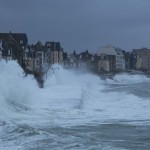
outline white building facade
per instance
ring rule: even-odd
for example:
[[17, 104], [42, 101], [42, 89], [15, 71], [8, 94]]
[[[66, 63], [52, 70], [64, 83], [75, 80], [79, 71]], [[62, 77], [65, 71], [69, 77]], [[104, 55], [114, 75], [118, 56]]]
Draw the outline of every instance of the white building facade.
[[104, 71], [109, 71], [114, 70], [116, 71], [125, 70], [125, 60], [124, 55], [121, 49], [113, 47], [114, 46], [107, 46], [105, 47], [100, 47], [97, 52], [97, 55], [100, 56], [100, 60], [98, 64], [98, 70], [101, 70], [102, 67]]
[[125, 70], [125, 60], [123, 52], [122, 53], [121, 49], [117, 48], [114, 48], [114, 49], [116, 53], [116, 70]]

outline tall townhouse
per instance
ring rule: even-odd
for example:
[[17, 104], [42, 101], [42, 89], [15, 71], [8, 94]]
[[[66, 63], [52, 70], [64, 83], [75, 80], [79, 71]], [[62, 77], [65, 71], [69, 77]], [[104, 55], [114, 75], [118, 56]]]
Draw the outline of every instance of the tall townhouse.
[[133, 49], [133, 51], [132, 52], [136, 60], [135, 63], [135, 68], [138, 70], [150, 70], [150, 49], [146, 48], [142, 48], [140, 49]]
[[4, 59], [8, 60], [10, 59], [17, 60], [19, 64], [23, 67], [24, 67], [24, 62], [23, 58], [24, 50], [26, 49], [28, 41], [27, 35], [24, 33], [13, 33], [9, 32], [11, 33], [0, 33], [0, 40], [2, 44], [1, 44], [3, 49], [2, 54]]
[[43, 44], [39, 41], [38, 40], [37, 44], [34, 45], [35, 55], [35, 65], [36, 71], [41, 71], [45, 72], [47, 70], [48, 66], [48, 56], [47, 58], [48, 54], [47, 56], [47, 51], [44, 45], [41, 45]]
[[53, 64], [62, 64], [63, 62], [63, 50], [60, 44], [60, 42], [47, 42], [46, 41], [45, 46], [48, 52], [48, 57], [50, 61], [51, 66]]

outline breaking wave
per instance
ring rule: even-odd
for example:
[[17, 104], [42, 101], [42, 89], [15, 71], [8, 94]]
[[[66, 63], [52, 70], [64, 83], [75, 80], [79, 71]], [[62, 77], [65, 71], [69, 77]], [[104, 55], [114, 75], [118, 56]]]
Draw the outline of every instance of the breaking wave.
[[131, 84], [145, 82], [150, 82], [150, 78], [149, 78], [144, 75], [137, 75], [139, 74], [135, 75], [124, 73], [121, 74], [119, 74], [115, 75], [112, 79], [107, 79], [107, 82], [111, 83], [122, 84]]
[[51, 67], [56, 68], [60, 69], [49, 69], [48, 74], [44, 77], [45, 83], [43, 89], [39, 88], [37, 83], [33, 76], [25, 76], [23, 71], [15, 61], [11, 61], [7, 62], [1, 60], [0, 65], [0, 110], [0, 135], [4, 134], [3, 133], [3, 126], [8, 125], [12, 127], [14, 132], [22, 132], [25, 134], [31, 131], [32, 132], [39, 137], [41, 133], [45, 135], [43, 131], [46, 127], [55, 126], [73, 126], [87, 124], [98, 124], [118, 122], [121, 123], [127, 122], [133, 124], [143, 124], [150, 123], [150, 99], [139, 98], [138, 96], [126, 92], [114, 91], [107, 91], [107, 85], [114, 83], [131, 84], [142, 82], [149, 82], [149, 78], [143, 75], [130, 75], [126, 74], [116, 75], [113, 80], [102, 80], [97, 76], [90, 73], [81, 73], [78, 71], [71, 71], [64, 69], [61, 66], [55, 65]]
[[32, 98], [32, 95], [36, 93], [33, 93], [38, 89], [36, 81], [34, 80], [32, 76], [29, 76], [25, 77], [25, 75], [23, 71], [18, 64], [14, 61], [9, 61], [6, 63], [5, 61], [1, 61], [0, 64], [0, 105], [1, 110], [0, 115], [2, 117], [8, 118], [5, 116], [9, 116], [8, 117], [15, 115], [12, 113], [18, 113], [16, 112], [23, 111], [29, 109], [29, 104]]
[[[11, 116], [15, 119], [18, 113], [24, 115], [24, 111], [31, 113], [31, 111], [34, 115], [28, 118], [37, 117], [37, 111], [42, 120], [47, 115], [45, 110], [52, 111], [58, 111], [63, 110], [66, 114], [75, 111], [77, 116], [72, 115], [78, 118], [78, 113], [81, 112], [84, 114], [83, 117], [90, 115], [94, 119], [98, 119], [99, 121], [113, 119], [132, 119], [136, 117], [142, 119], [144, 115], [145, 119], [147, 118], [143, 113], [136, 111], [133, 112], [133, 110], [138, 109], [145, 111], [150, 111], [145, 108], [149, 105], [149, 101], [143, 100], [136, 96], [125, 92], [107, 92], [107, 89], [105, 83], [111, 82], [109, 80], [105, 81], [101, 80], [98, 76], [88, 73], [83, 74], [83, 73], [63, 69], [61, 66], [55, 65], [54, 64], [53, 68], [60, 68], [54, 70], [50, 69], [45, 78], [45, 82], [44, 89], [39, 89], [37, 83], [33, 77], [34, 76], [25, 76], [23, 71], [15, 61], [11, 61], [7, 63], [3, 60], [0, 64], [1, 71], [0, 78], [0, 89], [1, 117], [6, 116]], [[113, 82], [130, 84], [133, 83], [149, 81], [149, 79], [143, 75], [134, 75], [123, 74], [115, 76]], [[63, 115], [59, 114], [63, 119]], [[89, 120], [92, 118], [87, 118], [85, 119]], [[123, 113], [128, 112], [130, 113]]]

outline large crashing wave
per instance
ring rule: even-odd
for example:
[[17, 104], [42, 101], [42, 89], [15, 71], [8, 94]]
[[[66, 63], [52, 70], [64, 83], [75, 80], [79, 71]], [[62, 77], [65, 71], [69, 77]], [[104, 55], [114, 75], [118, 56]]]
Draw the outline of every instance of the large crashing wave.
[[34, 80], [32, 76], [29, 76], [25, 77], [25, 75], [21, 67], [14, 61], [9, 61], [7, 62], [3, 60], [1, 61], [0, 62], [0, 111], [0, 119], [3, 118], [7, 119], [8, 118], [12, 118], [10, 117], [17, 114], [14, 113], [17, 113], [25, 110], [25, 111], [29, 109], [29, 104], [31, 101], [33, 96], [37, 90], [38, 88], [36, 81]]
[[[55, 105], [55, 108], [83, 108], [84, 104], [83, 105], [83, 101], [85, 101], [89, 98], [90, 92], [89, 94], [89, 89], [92, 88], [92, 84], [94, 83], [99, 84], [99, 89], [101, 86], [100, 82], [101, 83], [102, 82], [98, 77], [91, 74], [87, 74], [87, 73], [84, 75], [79, 72], [73, 70], [71, 71], [63, 69], [63, 67], [57, 65], [53, 65], [51, 70], [51, 68], [50, 68], [48, 73], [46, 78], [45, 76], [45, 82], [44, 86], [45, 88], [45, 92], [50, 93], [50, 100], [53, 105]], [[61, 106], [60, 104], [61, 102]]]
[[[78, 71], [73, 71], [66, 70], [59, 66], [55, 65], [51, 67], [59, 67], [59, 69], [50, 69], [45, 78], [45, 83], [43, 89], [38, 88], [36, 80], [31, 76], [26, 76], [18, 64], [14, 61], [10, 61], [7, 63], [1, 60], [0, 65], [0, 135], [3, 139], [3, 142], [0, 141], [0, 147], [13, 147], [17, 150], [17, 146], [13, 144], [16, 143], [21, 146], [21, 148], [29, 145], [39, 139], [41, 140], [48, 139], [49, 132], [45, 131], [56, 127], [73, 126], [104, 124], [105, 123], [116, 123], [146, 124], [150, 124], [150, 100], [142, 99], [136, 96], [126, 92], [114, 91], [116, 92], [107, 91], [107, 85], [113, 83], [102, 80], [97, 76], [89, 73], [81, 73]], [[130, 75], [117, 75], [113, 81], [115, 83], [135, 83], [136, 74], [133, 79]], [[147, 81], [149, 79], [143, 76]]]
[[[66, 70], [61, 67], [57, 65], [51, 66], [54, 68], [60, 68], [58, 69], [50, 69], [45, 78], [45, 83], [43, 89], [38, 88], [37, 83], [33, 77], [29, 76], [25, 77], [25, 75], [23, 71], [15, 61], [11, 61], [7, 63], [5, 61], [1, 61], [0, 64], [1, 73], [0, 74], [0, 109], [1, 109], [0, 116], [0, 120], [4, 120], [9, 117], [15, 121], [30, 125], [39, 125], [54, 124], [52, 125], [61, 124], [70, 124], [83, 123], [94, 121], [103, 122], [107, 120], [121, 120], [144, 119], [149, 119], [149, 111], [148, 106], [150, 106], [150, 101], [139, 98], [129, 93], [116, 91], [111, 93], [111, 91], [107, 92], [106, 83], [109, 84], [109, 82], [101, 80], [98, 76], [88, 73], [81, 73], [78, 71], [73, 71]], [[135, 76], [136, 78], [136, 82], [138, 82], [136, 74], [133, 79], [130, 75], [116, 75], [114, 82], [120, 83], [135, 83]], [[144, 80], [140, 81], [150, 80], [144, 76], [142, 76]]]
[[[150, 106], [150, 100], [142, 99], [130, 93], [118, 91], [112, 92], [107, 90], [106, 84], [113, 84], [111, 83], [120, 84], [132, 84], [144, 82], [149, 82], [150, 79], [143, 75], [139, 75], [119, 74], [115, 76], [113, 80], [109, 80], [103, 81], [98, 76], [88, 73], [83, 74], [83, 73], [71, 71], [67, 71], [60, 67], [60, 69], [57, 69], [54, 73], [51, 69], [48, 74], [48, 78], [46, 79], [45, 86], [47, 90], [51, 91], [51, 103], [56, 104], [54, 108], [72, 108], [71, 111], [67, 110], [70, 115], [74, 110], [73, 108], [79, 108], [79, 117], [76, 113], [76, 117], [82, 118], [82, 122], [85, 118], [86, 121], [93, 120], [101, 122], [105, 122], [107, 120], [136, 120], [149, 119], [150, 116], [148, 115], [150, 111], [147, 108], [147, 106]], [[81, 116], [81, 111], [85, 115]]]

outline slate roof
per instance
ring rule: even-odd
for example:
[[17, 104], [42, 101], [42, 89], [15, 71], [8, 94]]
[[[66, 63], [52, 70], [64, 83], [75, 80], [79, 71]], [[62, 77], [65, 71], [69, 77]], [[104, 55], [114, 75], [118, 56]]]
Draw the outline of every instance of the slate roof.
[[46, 42], [45, 45], [45, 47], [50, 48], [51, 48], [51, 51], [63, 51], [62, 46], [61, 48], [60, 42]]
[[[22, 47], [22, 45], [26, 46], [28, 42], [28, 39], [26, 34], [24, 33], [0, 33], [0, 39], [3, 40], [8, 40], [10, 37], [11, 35]], [[24, 41], [23, 42], [21, 45], [20, 41]]]

